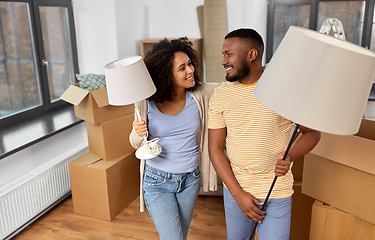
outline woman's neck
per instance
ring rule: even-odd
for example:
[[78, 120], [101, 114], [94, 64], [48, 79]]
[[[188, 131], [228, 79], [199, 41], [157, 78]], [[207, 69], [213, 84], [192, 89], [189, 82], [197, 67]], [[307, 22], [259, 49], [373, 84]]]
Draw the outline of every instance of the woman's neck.
[[175, 101], [185, 101], [186, 95], [186, 89], [184, 88], [180, 89], [176, 89], [176, 96], [173, 97], [172, 102]]
[[171, 101], [165, 101], [162, 103], [156, 103], [157, 108], [158, 106], [159, 111], [165, 114], [174, 116], [181, 112], [185, 105], [186, 101], [186, 92], [183, 88], [183, 91], [178, 91]]

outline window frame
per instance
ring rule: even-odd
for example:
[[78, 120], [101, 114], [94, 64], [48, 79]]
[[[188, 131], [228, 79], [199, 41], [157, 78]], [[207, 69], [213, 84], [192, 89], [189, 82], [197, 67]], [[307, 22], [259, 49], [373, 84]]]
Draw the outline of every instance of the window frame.
[[[275, 12], [276, 6], [293, 5], [310, 5], [310, 10], [309, 29], [317, 30], [317, 26], [319, 7], [319, 2], [349, 1], [356, 1], [354, 0], [269, 0], [267, 14], [267, 35], [266, 58], [266, 63], [268, 63], [272, 57], [273, 53], [273, 43], [274, 41], [273, 36], [274, 32]], [[365, 1], [365, 7], [363, 29], [361, 47], [369, 48], [371, 42], [372, 32], [372, 28], [374, 13], [375, 0], [359, 0], [361, 1]], [[374, 83], [368, 100], [375, 101], [375, 84]]]
[[309, 28], [312, 29], [316, 29], [317, 21], [317, 14], [315, 17], [314, 14], [315, 10], [317, 13], [317, 8], [318, 6], [314, 0], [271, 0], [269, 3], [267, 13], [267, 33], [266, 62], [268, 63], [272, 57], [273, 53], [273, 44], [274, 40], [273, 38], [274, 32], [275, 12], [276, 6], [297, 5], [310, 5], [310, 11]]
[[[50, 99], [49, 86], [46, 66], [42, 64], [43, 59], [46, 59], [44, 51], [42, 29], [39, 11], [39, 7], [65, 7], [67, 10], [70, 35], [70, 46], [71, 46], [74, 74], [79, 73], [78, 59], [76, 39], [73, 11], [73, 5], [71, 0], [0, 0], [0, 2], [20, 2], [28, 4], [27, 10], [29, 10], [30, 26], [32, 28], [31, 35], [32, 40], [34, 43], [34, 50], [36, 62], [36, 66], [35, 68], [36, 74], [40, 79], [36, 79], [40, 88], [41, 101], [41, 105], [26, 110], [0, 119], [0, 129], [11, 127], [21, 122], [27, 121], [28, 119], [36, 117], [57, 109], [72, 106], [64, 101], [59, 99], [53, 102]], [[74, 79], [74, 83], [76, 83], [76, 79]]]

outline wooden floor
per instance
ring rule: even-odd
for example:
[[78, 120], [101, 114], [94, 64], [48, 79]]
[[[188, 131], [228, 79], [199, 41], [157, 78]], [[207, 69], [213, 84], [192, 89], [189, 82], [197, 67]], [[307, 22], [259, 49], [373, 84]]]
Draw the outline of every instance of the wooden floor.
[[[146, 240], [159, 239], [157, 232], [147, 211], [143, 213], [139, 213], [139, 197], [135, 200], [112, 221], [106, 221], [73, 213], [72, 197], [70, 197], [33, 223], [26, 229], [13, 238], [12, 240], [76, 240], [87, 239], [91, 240], [132, 239]], [[226, 239], [226, 234], [224, 212], [223, 202], [222, 197], [216, 196], [199, 196], [197, 202], [188, 236], [188, 240], [195, 240], [212, 239], [217, 240]]]

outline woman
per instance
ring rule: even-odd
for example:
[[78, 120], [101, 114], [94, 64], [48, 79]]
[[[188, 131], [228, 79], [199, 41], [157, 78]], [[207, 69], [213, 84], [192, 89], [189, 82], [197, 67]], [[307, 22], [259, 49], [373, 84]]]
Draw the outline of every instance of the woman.
[[136, 115], [132, 132], [129, 139], [133, 147], [137, 149], [141, 146], [143, 138], [147, 135], [149, 140], [158, 138], [162, 151], [158, 156], [146, 160], [145, 166], [141, 165], [142, 180], [141, 185], [141, 210], [144, 197], [147, 208], [159, 234], [160, 239], [187, 239], [188, 232], [194, 208], [201, 185], [201, 177], [199, 163], [204, 171], [202, 177], [207, 189], [216, 190], [216, 174], [209, 162], [207, 142], [207, 121], [208, 101], [217, 84], [204, 84], [199, 82], [199, 77], [196, 69], [198, 65], [198, 59], [190, 41], [186, 38], [171, 39], [164, 39], [153, 45], [153, 49], [147, 53], [144, 61], [157, 90], [155, 94], [140, 104], [142, 120], [140, 121]]

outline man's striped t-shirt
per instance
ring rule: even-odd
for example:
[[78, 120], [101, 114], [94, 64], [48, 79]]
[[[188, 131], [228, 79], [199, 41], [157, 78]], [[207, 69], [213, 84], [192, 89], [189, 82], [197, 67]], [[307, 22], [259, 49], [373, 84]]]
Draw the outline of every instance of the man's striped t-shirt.
[[[259, 199], [265, 199], [269, 189], [275, 176], [274, 171], [278, 154], [282, 152], [286, 147], [289, 141], [292, 122], [282, 117], [271, 111], [263, 105], [254, 97], [253, 93], [256, 83], [249, 85], [244, 85], [238, 82], [225, 82], [218, 86], [212, 96], [209, 105], [209, 118], [208, 129], [227, 128], [226, 145], [226, 149], [232, 170], [242, 189], [250, 193]], [[273, 190], [270, 198], [284, 198], [293, 195], [293, 176], [290, 170], [286, 175], [278, 178]]]

